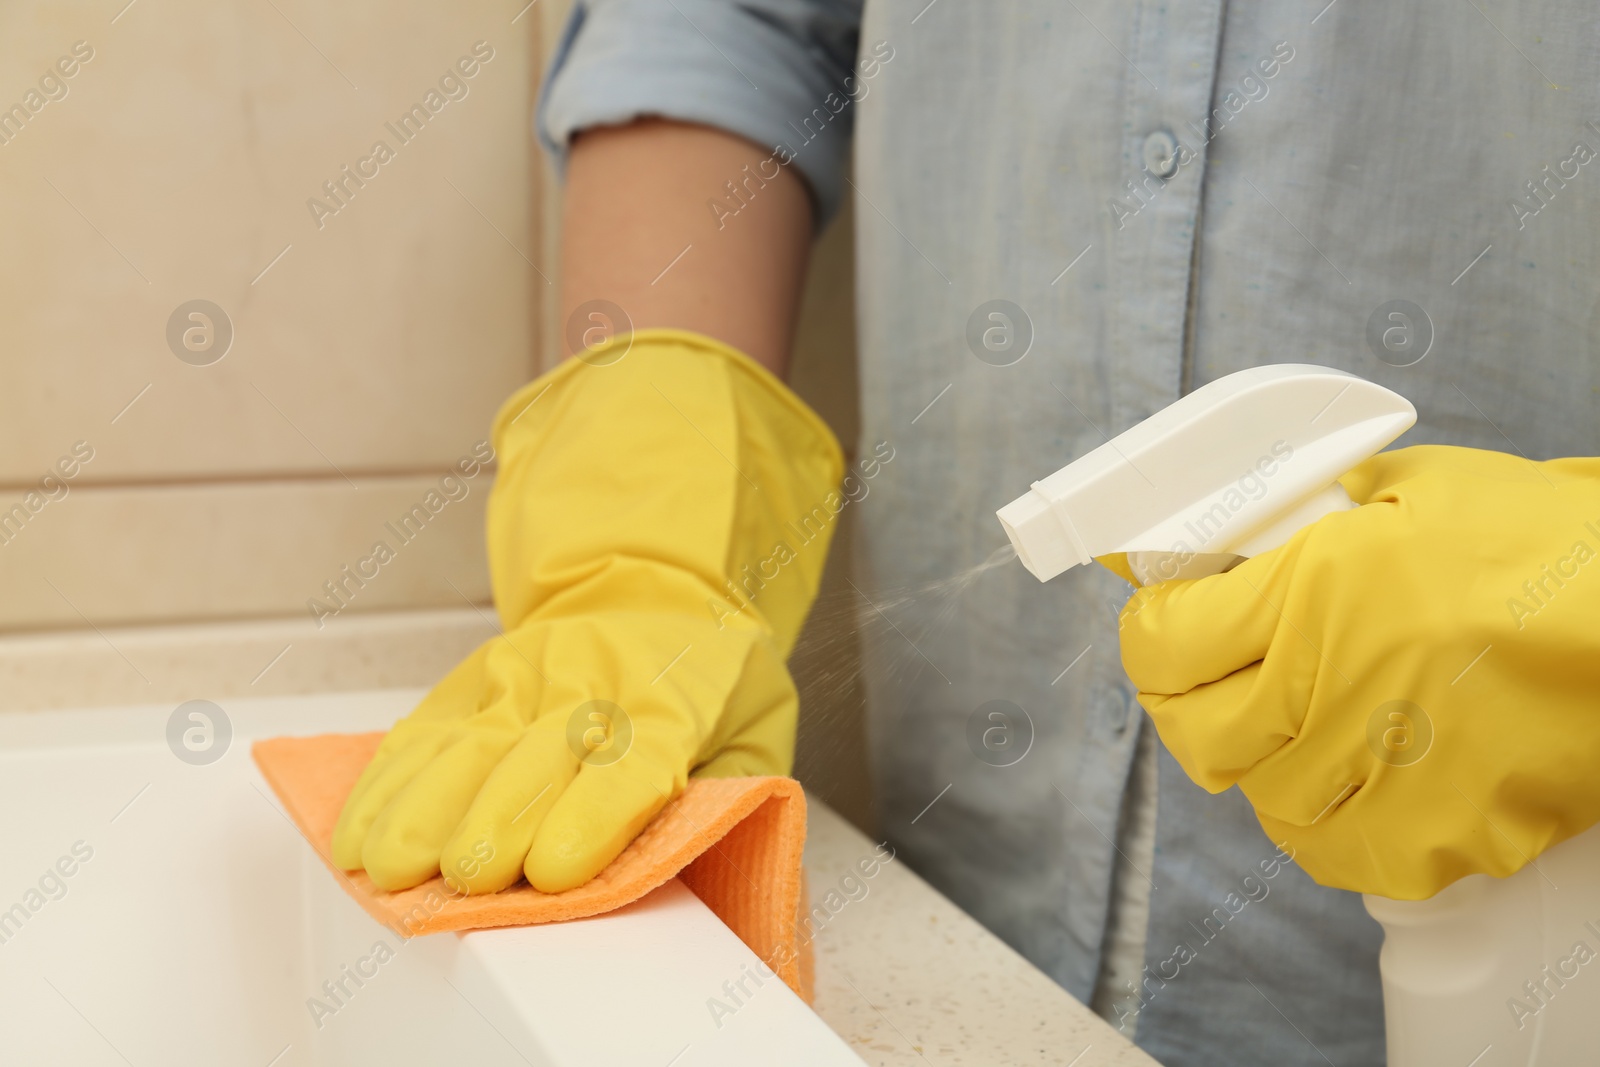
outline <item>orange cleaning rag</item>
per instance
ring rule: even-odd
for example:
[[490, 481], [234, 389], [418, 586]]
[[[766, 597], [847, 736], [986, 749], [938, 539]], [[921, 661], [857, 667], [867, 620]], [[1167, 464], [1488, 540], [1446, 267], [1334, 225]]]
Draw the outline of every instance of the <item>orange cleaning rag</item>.
[[380, 733], [275, 738], [254, 743], [251, 755], [298, 828], [352, 897], [373, 917], [401, 936], [502, 926], [539, 924], [599, 915], [628, 905], [676, 876], [708, 906], [768, 967], [809, 1003], [812, 997], [811, 940], [799, 938], [797, 920], [803, 907], [802, 853], [806, 821], [804, 792], [797, 781], [784, 777], [694, 779], [605, 870], [585, 885], [556, 894], [543, 894], [524, 882], [497, 893], [470, 897], [448, 887], [440, 876], [411, 889], [391, 893], [373, 886], [364, 871], [343, 872], [330, 860], [333, 831], [344, 802], [384, 735]]

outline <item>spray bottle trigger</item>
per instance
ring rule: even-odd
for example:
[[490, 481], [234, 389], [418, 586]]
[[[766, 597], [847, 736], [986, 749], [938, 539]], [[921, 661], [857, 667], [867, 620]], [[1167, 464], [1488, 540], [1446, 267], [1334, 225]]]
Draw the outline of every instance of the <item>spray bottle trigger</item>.
[[1313, 523], [1325, 515], [1358, 507], [1340, 484], [1335, 481], [1231, 547], [1232, 551], [1220, 553], [1203, 553], [1140, 551], [1126, 553], [1129, 567], [1142, 586], [1173, 579], [1197, 579], [1228, 571], [1244, 559], [1281, 546], [1300, 529]]
[[1163, 581], [1176, 579], [1183, 580], [1196, 579], [1226, 572], [1246, 557], [1230, 553], [1193, 553], [1150, 551], [1127, 552], [1128, 565], [1141, 586], [1149, 586]]

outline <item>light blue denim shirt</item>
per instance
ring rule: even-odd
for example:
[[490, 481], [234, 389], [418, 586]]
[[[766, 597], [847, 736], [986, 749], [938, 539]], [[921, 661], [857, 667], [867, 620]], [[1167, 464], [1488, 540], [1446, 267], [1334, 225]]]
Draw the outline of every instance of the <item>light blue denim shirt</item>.
[[[594, 0], [576, 14], [541, 105], [540, 133], [557, 153], [574, 129], [655, 113], [721, 126], [788, 153], [826, 215], [846, 192], [856, 198], [863, 439], [897, 448], [860, 512], [862, 588], [868, 598], [943, 578], [984, 560], [1002, 540], [992, 513], [1040, 478], [1209, 380], [1263, 362], [1313, 362], [1353, 371], [1410, 397], [1420, 420], [1400, 444], [1442, 442], [1547, 457], [1600, 454], [1600, 6], [1590, 0], [1366, 2], [1054, 0], [873, 0], [865, 5], [790, 0]], [[1128, 588], [1097, 568], [1079, 569], [1045, 586], [1014, 565], [975, 578], [947, 621], [901, 607], [894, 628], [867, 627], [871, 741], [884, 830], [921, 873], [1085, 1002], [1101, 979], [1121, 844], [1131, 845], [1128, 784], [1143, 720], [1119, 666], [1115, 616]], [[1383, 1063], [1378, 929], [1353, 895], [1322, 889], [1278, 855], [1237, 790], [1209, 796], [1161, 752], [1153, 858], [1133, 865], [1152, 884], [1141, 987], [1110, 1014], [1166, 1065]], [[1002, 700], [1032, 745], [1009, 767], [978, 759], [968, 730]], [[1503, 1020], [1465, 1021], [1463, 1038], [1481, 1049]], [[845, 184], [846, 135], [854, 122], [854, 176]]]

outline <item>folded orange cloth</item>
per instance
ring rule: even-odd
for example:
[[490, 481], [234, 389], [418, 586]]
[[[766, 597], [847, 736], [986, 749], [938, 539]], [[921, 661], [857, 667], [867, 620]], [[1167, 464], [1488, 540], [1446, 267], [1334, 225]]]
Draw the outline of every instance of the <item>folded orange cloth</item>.
[[784, 777], [694, 779], [603, 872], [585, 885], [557, 894], [543, 894], [524, 882], [498, 893], [471, 897], [452, 890], [440, 876], [411, 889], [390, 893], [373, 886], [364, 872], [342, 872], [330, 861], [332, 833], [345, 800], [384, 735], [380, 733], [276, 738], [254, 743], [251, 755], [300, 831], [353, 897], [370, 915], [403, 937], [436, 932], [562, 921], [601, 914], [626, 906], [676, 876], [790, 987], [810, 1003], [812, 991], [810, 941], [799, 939], [797, 923], [804, 892], [801, 863], [806, 821], [804, 792], [797, 781]]

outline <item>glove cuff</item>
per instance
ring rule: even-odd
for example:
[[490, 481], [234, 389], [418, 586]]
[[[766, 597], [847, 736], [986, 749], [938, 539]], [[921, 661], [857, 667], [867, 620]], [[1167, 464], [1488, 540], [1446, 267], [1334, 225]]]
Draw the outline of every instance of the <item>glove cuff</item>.
[[584, 350], [519, 388], [502, 403], [491, 423], [491, 442], [497, 454], [502, 450], [507, 435], [523, 413], [568, 379], [589, 371], [604, 370], [622, 362], [636, 346], [642, 349], [661, 344], [677, 345], [726, 361], [770, 391], [772, 399], [805, 425], [833, 455], [837, 473], [830, 481], [837, 483], [843, 476], [843, 450], [830, 426], [781, 379], [744, 352], [704, 334], [679, 328], [650, 328], [614, 336], [606, 342]]
[[767, 627], [785, 657], [792, 647], [818, 586], [841, 501], [837, 489], [843, 470], [842, 449], [824, 422], [776, 377], [735, 349], [689, 330], [653, 329], [622, 336], [588, 350], [515, 393], [495, 418], [493, 436], [500, 468], [489, 506], [489, 552], [497, 605], [508, 630], [538, 611], [568, 613], [635, 605], [644, 610], [682, 610], [718, 621]]

